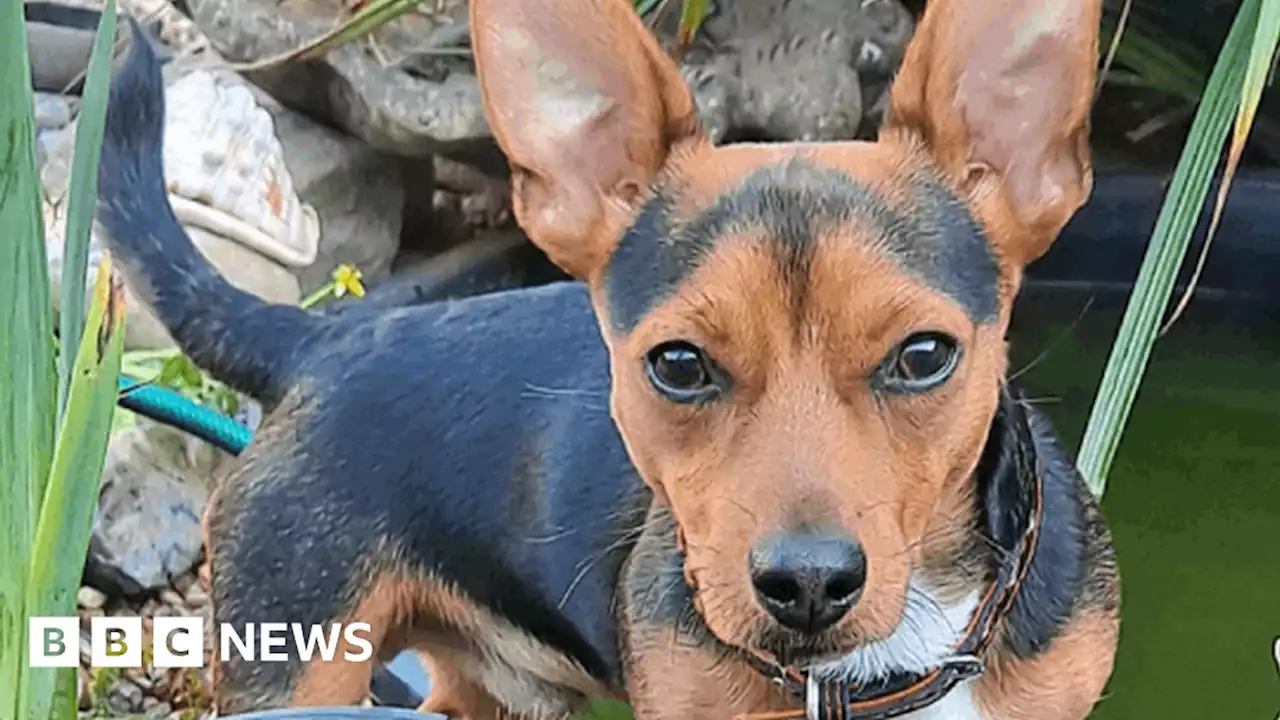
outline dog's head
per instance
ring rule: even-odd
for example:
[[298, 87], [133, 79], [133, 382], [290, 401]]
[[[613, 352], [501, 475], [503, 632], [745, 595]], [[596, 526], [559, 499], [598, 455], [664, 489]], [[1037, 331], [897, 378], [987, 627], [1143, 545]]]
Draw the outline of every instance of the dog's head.
[[890, 634], [902, 615], [909, 580], [954, 526], [971, 518], [974, 479], [1006, 370], [1004, 335], [1025, 265], [1042, 255], [1091, 191], [1092, 175], [1086, 134], [1097, 61], [1098, 0], [931, 0], [891, 92], [887, 119], [877, 142], [711, 146], [699, 127], [692, 97], [680, 74], [625, 0], [471, 0], [473, 44], [489, 122], [512, 167], [514, 213], [531, 239], [565, 270], [587, 282], [611, 357], [613, 414], [637, 469], [675, 516], [685, 546], [687, 574], [706, 623], [720, 639], [743, 648], [778, 642], [836, 652]]

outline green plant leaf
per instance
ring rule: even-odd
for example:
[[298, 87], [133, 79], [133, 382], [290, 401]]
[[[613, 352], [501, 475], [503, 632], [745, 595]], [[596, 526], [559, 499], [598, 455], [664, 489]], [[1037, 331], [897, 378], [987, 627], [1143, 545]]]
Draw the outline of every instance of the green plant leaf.
[[185, 356], [178, 355], [165, 360], [156, 379], [158, 383], [175, 389], [183, 386], [186, 373], [186, 368], [189, 363]]
[[202, 388], [205, 384], [205, 378], [203, 374], [200, 370], [190, 359], [187, 359], [183, 366], [183, 374], [182, 379], [184, 386], [191, 388]]
[[676, 41], [675, 55], [679, 56], [690, 46], [708, 12], [708, 4], [706, 0], [684, 0], [680, 17]]
[[1193, 296], [1218, 227], [1225, 202], [1255, 118], [1263, 91], [1274, 63], [1277, 44], [1280, 39], [1280, 0], [1262, 0], [1257, 26], [1253, 38], [1241, 91], [1241, 95], [1222, 181], [1219, 186], [1211, 221], [1193, 273], [1186, 289], [1160, 334], [1164, 334], [1183, 312]]
[[56, 380], [50, 288], [44, 237], [40, 187], [35, 148], [34, 106], [23, 2], [0, 2], [0, 235], [0, 391], [0, 638], [0, 717], [17, 718], [26, 672], [26, 571], [30, 558], [30, 544], [44, 482], [50, 466], [53, 446]]
[[238, 394], [224, 386], [219, 386], [219, 407], [223, 413], [229, 416], [234, 416], [239, 412], [240, 406]]
[[79, 716], [78, 707], [78, 685], [77, 668], [59, 668], [56, 675], [54, 699], [50, 714], [50, 720], [77, 720]]
[[156, 381], [177, 391], [188, 391], [199, 390], [203, 385], [205, 381], [202, 373], [186, 355], [175, 355], [164, 361]]
[[[59, 428], [52, 466], [36, 531], [27, 584], [27, 605], [32, 615], [75, 615], [76, 593], [81, 579], [115, 407], [124, 338], [124, 285], [114, 276], [109, 256], [99, 265], [92, 302], [74, 364], [65, 417]], [[27, 685], [28, 694], [18, 718], [50, 718], [59, 674], [52, 668], [31, 669]], [[57, 706], [65, 709], [64, 698], [58, 699]]]
[[[13, 2], [0, 7], [0, 221], [6, 236], [0, 255], [0, 375], [0, 448], [0, 539], [0, 684], [0, 716], [18, 718], [76, 717], [75, 669], [41, 672], [26, 668], [26, 617], [47, 613], [29, 573], [39, 566], [40, 549], [33, 544], [49, 510], [47, 485], [65, 463], [62, 449], [67, 428], [56, 429], [60, 405], [59, 370], [73, 367], [58, 360], [81, 345], [79, 332], [68, 332], [61, 342], [55, 342], [38, 169], [34, 143], [33, 99], [23, 3]], [[105, 83], [109, 74], [110, 39], [114, 28], [114, 6], [108, 3], [106, 40], [100, 27], [86, 83], [71, 190], [64, 274], [78, 280], [80, 300], [62, 303], [63, 312], [78, 313], [83, 325], [83, 295], [89, 218], [96, 202], [97, 147], [102, 131], [93, 132], [94, 103], [105, 107]], [[70, 589], [70, 606], [64, 614], [74, 614], [74, 594], [79, 582], [78, 568]], [[100, 456], [89, 507], [96, 503], [96, 484], [105, 450], [105, 442]], [[45, 555], [45, 567], [76, 565]], [[78, 287], [75, 280], [63, 283], [64, 299]], [[114, 400], [109, 398], [104, 416], [109, 427]], [[78, 233], [84, 236], [85, 248], [73, 244]], [[77, 449], [77, 455], [91, 452], [87, 447]]]
[[[111, 78], [110, 67], [117, 26], [116, 0], [107, 0], [104, 6], [89, 60], [75, 134], [74, 158], [70, 176], [60, 291], [59, 333], [67, 337], [79, 338], [84, 324], [85, 302], [85, 284], [91, 228], [97, 201], [98, 168]], [[59, 355], [58, 418], [62, 417], [65, 412], [70, 379], [76, 357], [69, 351]]]
[[1117, 450], [1153, 346], [1161, 320], [1191, 236], [1203, 208], [1210, 183], [1241, 95], [1250, 50], [1258, 26], [1260, 0], [1244, 0], [1208, 81], [1160, 213], [1096, 395], [1076, 463], [1091, 491], [1099, 498], [1103, 495], [1109, 470]]
[[1137, 18], [1129, 18], [1122, 24], [1118, 18], [1114, 28], [1108, 20], [1101, 28], [1101, 45], [1113, 44], [1117, 34], [1123, 34], [1122, 38], [1108, 54], [1114, 61], [1131, 69], [1141, 77], [1145, 85], [1161, 92], [1193, 102], [1199, 100], [1205, 86], [1205, 78], [1208, 61], [1191, 45], [1169, 37], [1155, 27]]
[[637, 13], [643, 18], [647, 18], [662, 2], [662, 0], [635, 0], [634, 7]]

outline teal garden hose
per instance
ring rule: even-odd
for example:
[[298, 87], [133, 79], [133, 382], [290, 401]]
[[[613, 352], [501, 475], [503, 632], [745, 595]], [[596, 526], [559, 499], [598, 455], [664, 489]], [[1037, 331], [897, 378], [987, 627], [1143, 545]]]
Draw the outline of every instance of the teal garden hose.
[[121, 378], [119, 384], [118, 405], [133, 412], [182, 430], [234, 455], [240, 454], [253, 438], [251, 430], [230, 417], [196, 404], [178, 393], [165, 388]]

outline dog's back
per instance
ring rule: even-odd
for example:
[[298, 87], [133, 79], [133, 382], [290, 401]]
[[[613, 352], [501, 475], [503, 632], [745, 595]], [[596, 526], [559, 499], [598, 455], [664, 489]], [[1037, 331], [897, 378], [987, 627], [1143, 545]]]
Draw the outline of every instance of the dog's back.
[[[286, 394], [211, 502], [208, 520], [216, 620], [236, 625], [274, 621], [319, 624], [355, 618], [374, 624], [374, 641], [385, 652], [417, 644], [399, 614], [409, 607], [421, 608], [415, 615], [451, 615], [458, 627], [503, 625], [494, 656], [549, 644], [565, 654], [572, 664], [548, 659], [544, 674], [561, 682], [578, 672], [613, 687], [621, 678], [612, 597], [620, 566], [635, 539], [648, 499], [608, 418], [606, 358], [589, 331], [582, 289], [563, 284], [520, 293], [518, 303], [501, 294], [389, 313], [372, 323], [351, 325]], [[223, 666], [219, 685], [225, 711], [287, 704], [290, 698], [270, 694], [294, 684], [303, 667], [240, 662]], [[339, 704], [368, 680], [362, 671], [313, 681], [308, 702]], [[521, 338], [523, 328], [549, 312], [583, 319], [550, 327], [536, 346]], [[455, 627], [418, 627], [430, 640], [453, 635]], [[540, 705], [535, 679], [508, 680], [526, 686], [531, 706]], [[504, 610], [500, 617], [474, 611], [473, 605]], [[446, 578], [452, 596], [436, 589], [434, 578]]]

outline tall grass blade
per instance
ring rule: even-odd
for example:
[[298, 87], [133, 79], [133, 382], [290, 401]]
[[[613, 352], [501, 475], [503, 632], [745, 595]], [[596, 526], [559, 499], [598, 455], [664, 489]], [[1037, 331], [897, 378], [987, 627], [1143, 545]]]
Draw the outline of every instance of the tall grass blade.
[[1093, 406], [1076, 463], [1091, 491], [1100, 498], [1104, 494], [1107, 476], [1117, 450], [1181, 263], [1200, 214], [1239, 100], [1246, 72], [1248, 55], [1258, 25], [1260, 0], [1244, 0], [1208, 81], [1137, 278]]
[[1262, 0], [1258, 23], [1251, 47], [1226, 165], [1216, 197], [1212, 218], [1193, 273], [1179, 302], [1159, 334], [1165, 334], [1181, 315], [1192, 298], [1207, 259], [1209, 250], [1219, 224], [1231, 183], [1237, 170], [1248, 137], [1253, 125], [1260, 99], [1274, 63], [1277, 44], [1280, 39], [1280, 0]]
[[[104, 6], [89, 60], [76, 130], [73, 164], [70, 177], [60, 292], [59, 334], [64, 338], [80, 338], [84, 324], [85, 304], [85, 283], [91, 229], [97, 198], [98, 166], [111, 76], [110, 67], [117, 25], [117, 9], [115, 0], [107, 0]], [[58, 360], [58, 418], [64, 417], [75, 354], [69, 351], [60, 353]]]
[[25, 675], [26, 635], [25, 577], [30, 554], [30, 540], [52, 455], [56, 382], [51, 303], [35, 146], [33, 94], [23, 2], [6, 0], [0, 3], [0, 684], [0, 717], [15, 719]]
[[[32, 615], [75, 615], [77, 593], [87, 551], [116, 399], [123, 346], [124, 300], [123, 285], [113, 274], [109, 256], [99, 266], [85, 330], [76, 353], [64, 422], [60, 424], [49, 481], [36, 531], [28, 581], [27, 605]], [[54, 690], [61, 670], [39, 668], [31, 670], [27, 683], [30, 695], [18, 717], [39, 720], [49, 717], [55, 702]], [[64, 697], [57, 704], [60, 710], [66, 708]], [[68, 342], [65, 353], [72, 350]]]

